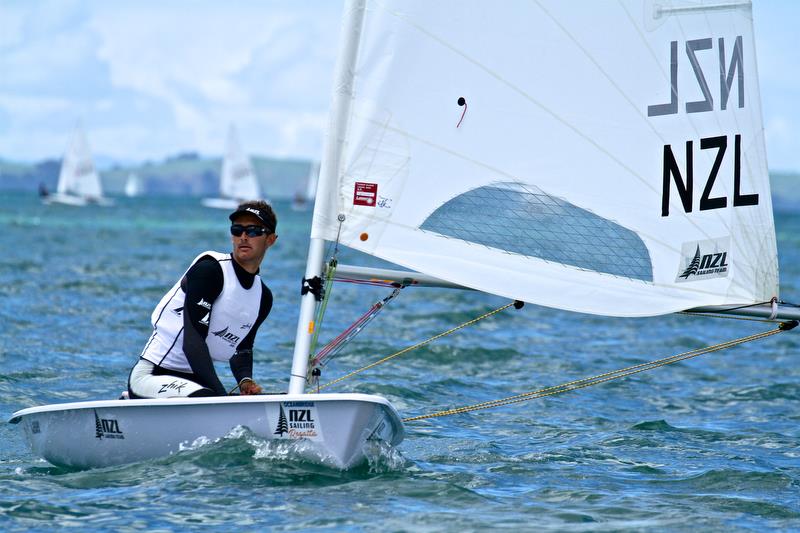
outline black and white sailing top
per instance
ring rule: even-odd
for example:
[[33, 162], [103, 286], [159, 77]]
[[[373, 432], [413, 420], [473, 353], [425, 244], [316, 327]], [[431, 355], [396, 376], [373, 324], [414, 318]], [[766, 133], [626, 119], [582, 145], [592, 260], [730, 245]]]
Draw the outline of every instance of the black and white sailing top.
[[194, 375], [199, 383], [223, 395], [225, 391], [214, 370], [212, 360], [229, 361], [236, 380], [252, 376], [252, 346], [258, 328], [269, 313], [272, 305], [272, 295], [258, 274], [251, 274], [235, 262], [230, 254], [208, 251], [197, 256], [187, 271], [163, 297], [152, 313], [151, 320], [154, 330], [140, 357], [166, 369]]

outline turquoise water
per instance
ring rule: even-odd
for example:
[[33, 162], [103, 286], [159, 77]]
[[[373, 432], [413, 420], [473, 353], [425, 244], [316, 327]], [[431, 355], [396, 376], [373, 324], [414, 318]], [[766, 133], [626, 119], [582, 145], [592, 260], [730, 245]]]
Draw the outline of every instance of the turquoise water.
[[[600, 386], [502, 408], [408, 424], [406, 441], [353, 471], [341, 472], [283, 457], [280, 451], [244, 431], [165, 459], [78, 473], [56, 468], [32, 455], [18, 427], [0, 422], [0, 530], [90, 529], [175, 531], [193, 528], [266, 530], [449, 531], [496, 528], [589, 531], [626, 530], [800, 530], [800, 336], [792, 332]], [[200, 207], [198, 199], [120, 199], [114, 208], [42, 206], [32, 195], [2, 193], [0, 209], [0, 419], [24, 407], [61, 402], [115, 398], [124, 387], [127, 374], [150, 333], [148, 314], [198, 251], [229, 248], [226, 213]], [[510, 310], [346, 382], [335, 390], [384, 394], [406, 417], [483, 401], [577, 379], [767, 329], [765, 324], [680, 316], [630, 320], [569, 314], [528, 305], [520, 311]], [[499, 298], [463, 291], [408, 289], [325, 371], [329, 380], [505, 303]], [[255, 374], [269, 389], [285, 389], [297, 316], [298, 288], [305, 261], [310, 214], [294, 212], [278, 201], [279, 237], [261, 272], [275, 294], [275, 305], [256, 342]], [[783, 298], [800, 301], [800, 213], [787, 210], [776, 213]], [[335, 287], [323, 335], [334, 336], [388, 291], [382, 288], [342, 285]], [[365, 261], [345, 250], [343, 262]], [[223, 383], [233, 383], [229, 373], [221, 367]]]

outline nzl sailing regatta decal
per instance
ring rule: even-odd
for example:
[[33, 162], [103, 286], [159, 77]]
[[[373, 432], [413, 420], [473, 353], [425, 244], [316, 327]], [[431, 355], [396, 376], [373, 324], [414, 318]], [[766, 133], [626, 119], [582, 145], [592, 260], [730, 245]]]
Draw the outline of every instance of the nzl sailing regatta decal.
[[317, 410], [313, 401], [304, 401], [290, 402], [292, 401], [279, 403], [279, 412], [274, 434], [278, 438], [284, 438], [288, 437], [293, 439], [306, 438], [315, 440], [321, 438], [321, 431], [318, 425], [318, 421]]
[[[745, 79], [744, 46], [742, 36], [736, 36], [734, 40], [708, 37], [683, 41], [670, 41], [669, 56], [664, 72], [670, 71], [670, 84], [665, 93], [670, 95], [669, 102], [647, 106], [647, 116], [662, 122], [664, 116], [722, 111], [745, 107]], [[661, 217], [670, 216], [670, 194], [676, 191], [684, 213], [690, 213], [695, 209], [701, 211], [759, 205], [759, 194], [742, 192], [742, 135], [734, 132], [732, 136], [726, 134], [696, 139], [685, 140], [685, 150], [680, 149], [683, 142], [663, 145]], [[679, 84], [678, 65], [687, 61], [691, 66], [694, 76], [682, 76]], [[681, 95], [701, 95], [704, 99], [679, 103]], [[703, 162], [712, 158], [714, 162], [700, 169]], [[752, 139], [744, 139], [745, 147], [753, 143]], [[732, 191], [732, 194], [718, 195], [721, 190]], [[721, 184], [714, 195], [714, 186], [717, 181]], [[699, 203], [694, 203], [698, 192], [700, 196]], [[678, 50], [685, 50], [686, 58]], [[680, 158], [685, 162], [682, 167], [679, 163]]]
[[675, 282], [684, 282], [727, 277], [729, 270], [729, 237], [717, 239], [683, 243], [682, 247], [681, 260]]
[[36, 434], [40, 433], [40, 425], [38, 420], [35, 420], [31, 422], [31, 433]]
[[123, 433], [119, 426], [118, 420], [112, 419], [100, 418], [96, 410], [94, 410], [95, 422], [95, 437], [98, 439], [124, 439]]
[[241, 339], [241, 337], [232, 333], [228, 331], [229, 327], [227, 326], [221, 330], [213, 332], [211, 333], [214, 335], [221, 338], [224, 341], [228, 343], [230, 347], [234, 347], [238, 344]]
[[375, 207], [378, 195], [378, 183], [356, 182], [354, 190], [353, 205], [357, 205], [371, 207]]

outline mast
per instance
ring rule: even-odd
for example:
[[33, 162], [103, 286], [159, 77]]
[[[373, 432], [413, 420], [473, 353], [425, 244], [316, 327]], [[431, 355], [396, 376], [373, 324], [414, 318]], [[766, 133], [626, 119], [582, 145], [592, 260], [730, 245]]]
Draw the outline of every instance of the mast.
[[[320, 171], [320, 177], [317, 189], [317, 200], [325, 201], [330, 194], [337, 194], [333, 184], [337, 181], [340, 165], [340, 156], [346, 130], [352, 97], [353, 78], [365, 8], [365, 0], [349, 0], [345, 7], [343, 18], [341, 45], [342, 51], [337, 64], [334, 81], [334, 92], [331, 104], [331, 115], [325, 147], [324, 157]], [[298, 322], [288, 394], [302, 394], [305, 388], [310, 342], [314, 327], [315, 296], [309, 292], [301, 297], [300, 313]], [[324, 252], [324, 240], [320, 238], [311, 238], [305, 274], [305, 279], [311, 279], [321, 275]], [[320, 210], [315, 208], [315, 217]]]

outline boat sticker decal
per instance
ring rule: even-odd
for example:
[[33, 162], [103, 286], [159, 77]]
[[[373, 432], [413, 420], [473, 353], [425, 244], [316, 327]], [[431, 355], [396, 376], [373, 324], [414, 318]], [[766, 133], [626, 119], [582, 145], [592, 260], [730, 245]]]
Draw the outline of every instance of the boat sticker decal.
[[378, 183], [356, 182], [354, 190], [353, 205], [358, 205], [362, 206], [375, 207], [376, 203], [378, 188]]
[[279, 408], [274, 432], [275, 438], [303, 439], [322, 440], [322, 434], [319, 421], [317, 408], [314, 401], [288, 401], [279, 403]]
[[96, 410], [94, 410], [95, 422], [95, 437], [98, 439], [124, 439], [123, 433], [119, 426], [118, 420], [112, 419], [100, 418]]
[[33, 420], [31, 423], [31, 432], [34, 434], [39, 434], [41, 430], [40, 429], [40, 425], [38, 420]]

